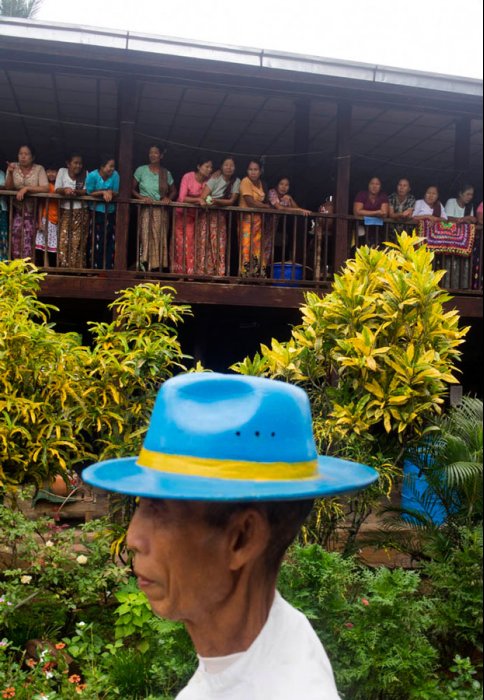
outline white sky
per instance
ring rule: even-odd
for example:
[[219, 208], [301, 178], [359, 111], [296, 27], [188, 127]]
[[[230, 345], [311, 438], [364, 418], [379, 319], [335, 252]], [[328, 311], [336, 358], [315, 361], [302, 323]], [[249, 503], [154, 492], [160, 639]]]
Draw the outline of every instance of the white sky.
[[60, 2], [56, 0], [44, 0], [36, 19], [119, 29], [249, 47], [272, 49], [331, 58], [344, 59], [477, 78], [483, 76], [483, 0], [403, 0], [263, 0], [207, 0], [83, 0], [79, 2]]

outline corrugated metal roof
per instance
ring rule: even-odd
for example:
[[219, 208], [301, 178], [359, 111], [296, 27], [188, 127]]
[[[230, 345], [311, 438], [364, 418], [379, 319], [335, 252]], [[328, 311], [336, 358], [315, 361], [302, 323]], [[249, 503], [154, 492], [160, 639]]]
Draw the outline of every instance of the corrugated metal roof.
[[230, 46], [116, 30], [38, 21], [0, 18], [0, 36], [28, 40], [64, 43], [96, 47], [116, 51], [137, 52], [237, 64], [243, 66], [295, 72], [363, 82], [482, 97], [484, 83], [480, 80], [362, 63], [243, 47]]

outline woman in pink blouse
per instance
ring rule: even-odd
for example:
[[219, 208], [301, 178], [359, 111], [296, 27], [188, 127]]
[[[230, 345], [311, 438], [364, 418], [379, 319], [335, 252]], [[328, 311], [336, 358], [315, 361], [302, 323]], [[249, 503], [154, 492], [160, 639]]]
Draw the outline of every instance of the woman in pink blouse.
[[[177, 208], [176, 213], [174, 251], [172, 271], [178, 273], [195, 274], [195, 261], [197, 209], [193, 208]], [[206, 159], [200, 159], [196, 170], [185, 174], [181, 181], [178, 202], [201, 205], [205, 205], [205, 201], [201, 197], [203, 189], [213, 170], [212, 160]]]
[[46, 173], [43, 167], [35, 163], [35, 152], [31, 146], [25, 144], [19, 147], [18, 156], [18, 162], [8, 164], [5, 186], [7, 190], [18, 190], [14, 204], [14, 212], [12, 230], [12, 247], [11, 254], [12, 258], [33, 258], [33, 253], [36, 231], [35, 201], [31, 199], [24, 200], [27, 195], [37, 193], [46, 193], [50, 190]]

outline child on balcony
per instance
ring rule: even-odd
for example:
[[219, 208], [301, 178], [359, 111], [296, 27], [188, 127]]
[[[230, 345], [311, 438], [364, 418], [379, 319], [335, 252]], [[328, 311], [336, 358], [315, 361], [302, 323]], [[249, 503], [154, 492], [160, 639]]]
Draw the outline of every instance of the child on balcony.
[[[37, 232], [35, 245], [36, 251], [36, 261], [39, 266], [55, 266], [55, 259], [57, 251], [58, 223], [59, 214], [58, 201], [55, 199], [46, 199], [41, 206], [39, 214], [39, 228]], [[46, 169], [46, 173], [49, 184], [49, 194], [55, 194], [55, 183], [58, 171], [54, 165], [49, 165]]]

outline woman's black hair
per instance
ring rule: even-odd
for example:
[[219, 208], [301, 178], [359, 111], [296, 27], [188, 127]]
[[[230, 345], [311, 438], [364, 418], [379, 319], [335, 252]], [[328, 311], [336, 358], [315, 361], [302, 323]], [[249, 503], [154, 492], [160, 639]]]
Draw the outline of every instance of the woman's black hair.
[[100, 167], [104, 167], [108, 162], [112, 160], [115, 164], [117, 162], [116, 161], [115, 157], [111, 154], [103, 154], [99, 159], [98, 163]]
[[227, 155], [223, 157], [220, 162], [220, 169], [222, 169], [224, 163], [228, 160], [230, 160], [234, 162], [234, 166], [236, 162], [234, 156], [230, 155]]
[[17, 148], [17, 153], [23, 148], [27, 148], [30, 152], [33, 160], [37, 159], [36, 158], [36, 152], [34, 148], [31, 144], [27, 143], [23, 143]]
[[411, 187], [411, 181], [409, 177], [405, 176], [402, 176], [398, 178], [397, 184], [402, 181], [407, 181], [410, 187]]
[[[368, 179], [368, 184], [374, 179], [378, 180], [380, 183], [381, 186], [383, 184], [382, 181], [382, 180], [378, 175], [374, 175]], [[402, 179], [401, 177], [400, 179]]]
[[458, 194], [462, 194], [467, 191], [472, 189], [473, 190], [475, 189], [473, 185], [469, 183], [465, 182], [462, 183], [458, 185]]
[[276, 187], [279, 185], [282, 180], [287, 180], [291, 185], [291, 179], [290, 177], [286, 175], [283, 175], [278, 177], [274, 180]]
[[83, 155], [78, 151], [73, 151], [69, 153], [68, 154], [66, 158], [66, 162], [69, 163], [75, 158], [81, 158], [82, 162], [84, 160], [83, 157]]
[[196, 162], [196, 166], [197, 168], [206, 163], [211, 162], [213, 165], [213, 158], [207, 154], [201, 153], [197, 156]]
[[[475, 190], [474, 185], [464, 182], [458, 186], [458, 196], [469, 190]], [[473, 212], [473, 206], [472, 201], [465, 205], [464, 212], [464, 216], [471, 216]]]
[[166, 153], [166, 146], [163, 145], [159, 143], [152, 143], [148, 148], [148, 152], [153, 148], [157, 148], [162, 156]]

